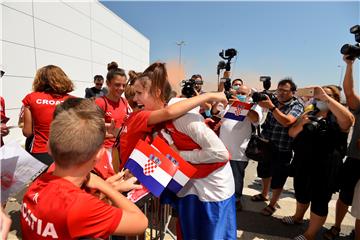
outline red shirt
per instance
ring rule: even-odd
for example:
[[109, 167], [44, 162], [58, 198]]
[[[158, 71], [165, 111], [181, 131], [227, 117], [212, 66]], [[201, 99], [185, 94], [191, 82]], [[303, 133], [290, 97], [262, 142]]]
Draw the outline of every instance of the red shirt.
[[[5, 103], [4, 99], [0, 96], [0, 111], [1, 117], [0, 115], [1, 121], [2, 124], [8, 123], [6, 122], [10, 119], [6, 117], [5, 112]], [[3, 138], [1, 135], [0, 140], [0, 146], [3, 146], [4, 142], [3, 144]]]
[[122, 214], [122, 210], [111, 206], [107, 204], [76, 186], [72, 183], [62, 178], [55, 176], [50, 173], [45, 173], [33, 182], [24, 196], [21, 208], [21, 224], [23, 239], [27, 239], [31, 240], [36, 239], [75, 239], [87, 237], [100, 238], [106, 238], [114, 232], [121, 220]]
[[[104, 151], [103, 157], [98, 161], [97, 162], [94, 167], [93, 172], [100, 177], [105, 180], [110, 177], [114, 175], [115, 175], [115, 173], [110, 164], [108, 158], [108, 154], [105, 152]], [[52, 163], [47, 170], [48, 173], [50, 173], [54, 172], [55, 168], [55, 163]]]
[[122, 169], [125, 163], [139, 140], [142, 139], [152, 132], [154, 126], [148, 126], [148, 120], [152, 111], [140, 110], [142, 111], [137, 111], [132, 113], [129, 117], [124, 123], [124, 127], [121, 133], [120, 138], [120, 142], [119, 149], [121, 162], [120, 163], [120, 169]]
[[29, 107], [32, 116], [33, 124], [33, 128], [34, 138], [31, 151], [33, 153], [44, 153], [48, 152], [47, 145], [49, 134], [50, 125], [53, 119], [53, 113], [56, 107], [56, 105], [61, 103], [71, 95], [66, 94], [60, 96], [42, 92], [32, 92], [25, 97], [22, 101], [25, 107]]
[[102, 158], [98, 160], [93, 169], [96, 174], [100, 177], [105, 180], [110, 177], [114, 175], [115, 175], [115, 173], [111, 165], [110, 166], [108, 155], [106, 151], [105, 151]]
[[[106, 123], [110, 123], [113, 118], [114, 120], [116, 129], [117, 128], [121, 128], [122, 125], [126, 116], [130, 113], [130, 107], [127, 102], [126, 99], [122, 98], [117, 102], [115, 102], [106, 97], [100, 97], [95, 100], [95, 102], [105, 113], [105, 121]], [[104, 147], [107, 148], [112, 148], [115, 142], [116, 138], [106, 138], [104, 142]]]

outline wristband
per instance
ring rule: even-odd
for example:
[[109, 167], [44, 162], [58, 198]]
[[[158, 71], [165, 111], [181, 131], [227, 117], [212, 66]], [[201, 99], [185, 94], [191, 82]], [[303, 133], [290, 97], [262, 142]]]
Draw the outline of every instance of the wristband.
[[276, 109], [276, 106], [275, 106], [271, 108], [269, 108], [269, 111], [272, 112]]

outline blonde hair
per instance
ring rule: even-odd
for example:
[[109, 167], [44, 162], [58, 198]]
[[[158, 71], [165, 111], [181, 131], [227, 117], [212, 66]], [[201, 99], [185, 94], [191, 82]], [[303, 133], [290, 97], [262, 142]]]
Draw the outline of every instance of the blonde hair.
[[73, 91], [74, 87], [73, 83], [68, 77], [65, 73], [60, 67], [53, 65], [48, 65], [38, 69], [33, 82], [33, 91], [38, 92], [43, 92], [59, 94], [63, 95]]
[[63, 168], [67, 168], [71, 166], [82, 164], [92, 159], [97, 153], [102, 146], [105, 136], [105, 128], [102, 111], [94, 102], [88, 99], [84, 99], [77, 105], [72, 108], [65, 108], [59, 109], [54, 120], [52, 122], [50, 129], [49, 144], [51, 152], [56, 164]]

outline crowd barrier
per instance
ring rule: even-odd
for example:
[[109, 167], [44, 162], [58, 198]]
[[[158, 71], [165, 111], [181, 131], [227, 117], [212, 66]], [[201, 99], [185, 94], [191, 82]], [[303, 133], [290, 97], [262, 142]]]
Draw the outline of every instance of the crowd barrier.
[[159, 239], [161, 240], [165, 239], [171, 239], [176, 240], [176, 236], [169, 228], [170, 223], [172, 216], [172, 211], [173, 211], [171, 206], [167, 204], [160, 204], [160, 199], [153, 196], [145, 197], [145, 199], [140, 201], [137, 205], [144, 213], [147, 217], [149, 222], [148, 227], [144, 234], [145, 235], [133, 237], [127, 237], [126, 240], [155, 240]]

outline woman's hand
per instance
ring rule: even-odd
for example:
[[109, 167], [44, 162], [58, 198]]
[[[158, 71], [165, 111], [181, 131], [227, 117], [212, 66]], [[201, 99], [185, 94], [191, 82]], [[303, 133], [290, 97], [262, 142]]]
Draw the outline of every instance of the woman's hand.
[[323, 88], [319, 87], [320, 86], [315, 86], [314, 89], [314, 98], [322, 101], [328, 101], [330, 97], [327, 95]]
[[219, 102], [223, 104], [225, 106], [226, 106], [228, 102], [226, 97], [224, 93], [222, 92], [213, 92], [209, 93], [204, 93], [208, 95], [210, 99], [209, 99], [210, 101]]

